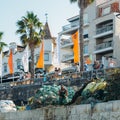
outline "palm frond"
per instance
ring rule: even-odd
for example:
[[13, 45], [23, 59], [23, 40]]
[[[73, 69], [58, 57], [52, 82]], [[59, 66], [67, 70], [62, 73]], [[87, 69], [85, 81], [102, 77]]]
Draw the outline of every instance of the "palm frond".
[[7, 47], [7, 44], [6, 43], [1, 41], [2, 40], [3, 32], [0, 32], [0, 54], [1, 52], [6, 45]]
[[77, 2], [77, 0], [70, 0], [71, 3], [73, 3]]
[[3, 33], [4, 32], [0, 32], [0, 41], [2, 39]]
[[26, 16], [22, 16], [21, 21], [20, 19], [17, 23], [18, 29], [16, 31], [17, 34], [20, 34], [20, 39], [23, 44], [29, 43], [30, 45], [33, 44], [34, 44], [34, 46], [40, 43], [40, 41], [43, 35], [42, 30], [43, 32], [43, 24], [40, 22], [38, 17], [32, 12], [27, 11], [27, 15]]

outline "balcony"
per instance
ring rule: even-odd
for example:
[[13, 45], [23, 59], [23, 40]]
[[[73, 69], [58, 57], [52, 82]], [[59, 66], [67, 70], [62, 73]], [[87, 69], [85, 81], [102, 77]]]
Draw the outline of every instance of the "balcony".
[[96, 29], [96, 36], [95, 34], [94, 38], [97, 38], [105, 36], [113, 33], [113, 26], [106, 25], [106, 26], [99, 28]]
[[97, 53], [95, 54], [104, 52], [108, 51], [113, 50], [113, 42], [111, 41], [112, 42], [107, 42], [96, 45], [95, 50], [94, 54], [95, 53]]
[[72, 39], [68, 39], [61, 42], [61, 48], [65, 48], [73, 46], [73, 44]]
[[79, 25], [78, 22], [74, 22], [74, 23], [63, 26], [62, 29], [64, 31], [70, 30], [76, 28], [78, 28]]
[[69, 61], [74, 59], [74, 55], [72, 54], [65, 54], [64, 56], [63, 54], [62, 61], [63, 62]]

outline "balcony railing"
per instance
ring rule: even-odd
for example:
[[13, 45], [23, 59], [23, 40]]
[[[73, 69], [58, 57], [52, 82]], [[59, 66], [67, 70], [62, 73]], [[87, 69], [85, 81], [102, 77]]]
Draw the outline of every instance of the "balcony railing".
[[98, 28], [97, 27], [96, 34], [100, 34], [106, 32], [113, 30], [113, 26], [103, 26], [105, 27]]
[[67, 40], [69, 39], [62, 41], [61, 44], [62, 46], [71, 44], [72, 42], [73, 44], [72, 39]]
[[76, 21], [75, 23], [69, 24], [62, 27], [62, 30], [65, 31], [78, 26], [79, 25]]
[[64, 56], [63, 54], [62, 61], [65, 61], [73, 58], [73, 54], [65, 54]]
[[104, 43], [96, 45], [96, 50], [100, 50], [105, 48], [112, 47], [113, 46], [113, 42], [107, 42], [105, 43]]

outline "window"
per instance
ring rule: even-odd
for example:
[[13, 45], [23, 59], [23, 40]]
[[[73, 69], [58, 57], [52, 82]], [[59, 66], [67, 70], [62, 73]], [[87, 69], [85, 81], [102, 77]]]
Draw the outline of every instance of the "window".
[[83, 30], [83, 35], [84, 39], [87, 38], [88, 38], [88, 28]]
[[4, 73], [8, 72], [7, 71], [7, 64], [4, 64]]
[[21, 64], [21, 60], [19, 58], [17, 61], [17, 68], [18, 70]]
[[88, 34], [85, 34], [83, 35], [84, 39], [88, 38]]
[[49, 53], [45, 53], [44, 56], [44, 61], [49, 61]]
[[84, 45], [84, 54], [88, 54], [88, 45]]
[[103, 8], [102, 16], [103, 15], [105, 15], [110, 13], [111, 7], [109, 6], [105, 8]]

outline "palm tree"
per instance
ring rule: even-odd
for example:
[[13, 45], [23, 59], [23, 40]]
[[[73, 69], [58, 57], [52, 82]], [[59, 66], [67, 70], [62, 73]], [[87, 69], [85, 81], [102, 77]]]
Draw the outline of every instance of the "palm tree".
[[31, 55], [31, 62], [30, 67], [31, 77], [33, 80], [34, 76], [34, 52], [35, 46], [36, 48], [39, 44], [40, 46], [41, 41], [43, 38], [44, 33], [43, 30], [43, 24], [40, 22], [38, 17], [32, 12], [27, 12], [27, 15], [22, 17], [20, 21], [19, 19], [17, 22], [18, 30], [15, 32], [18, 34], [20, 34], [20, 41], [21, 41], [23, 45], [28, 45], [30, 49]]
[[[2, 52], [5, 46], [7, 46], [7, 44], [4, 42], [1, 41], [2, 40], [3, 32], [0, 32], [0, 54], [1, 56], [0, 57], [2, 59]], [[2, 74], [1, 74], [1, 83], [2, 83]], [[1, 64], [2, 64], [2, 60], [1, 60]], [[3, 69], [1, 68], [1, 70]], [[2, 72], [1, 72], [2, 73]]]
[[95, 0], [70, 0], [71, 4], [72, 3], [78, 2], [78, 5], [80, 9], [79, 18], [80, 18], [79, 21], [80, 25], [79, 26], [79, 32], [80, 30], [79, 35], [79, 37], [80, 41], [79, 39], [80, 43], [80, 71], [83, 71], [84, 69], [84, 62], [83, 49], [84, 45], [83, 34], [83, 19], [84, 9]]
[[0, 32], [0, 54], [6, 45], [7, 47], [7, 44], [6, 43], [1, 41], [2, 40], [3, 32]]

